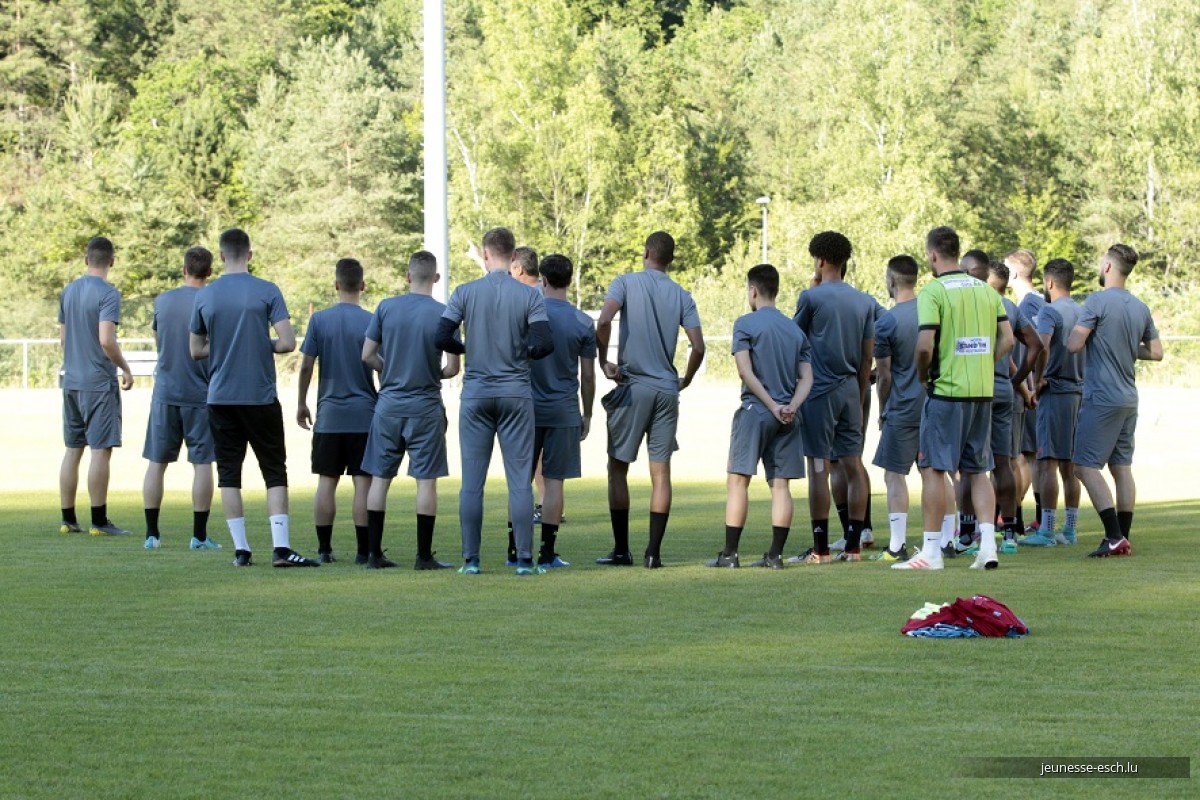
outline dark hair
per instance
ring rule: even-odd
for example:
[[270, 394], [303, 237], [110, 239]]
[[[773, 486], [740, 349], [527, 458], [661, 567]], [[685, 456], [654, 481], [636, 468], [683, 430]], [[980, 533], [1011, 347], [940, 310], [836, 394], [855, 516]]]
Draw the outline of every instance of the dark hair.
[[87, 244], [85, 252], [85, 259], [90, 266], [99, 267], [106, 267], [111, 266], [114, 260], [114, 245], [107, 237], [98, 236], [91, 239]]
[[906, 254], [902, 254], [892, 257], [887, 264], [887, 270], [901, 283], [907, 286], [915, 285], [919, 272], [919, 265], [915, 258]]
[[573, 274], [573, 264], [567, 256], [560, 254], [549, 254], [542, 259], [540, 265], [540, 273], [550, 287], [557, 289], [563, 289], [569, 287]]
[[1107, 256], [1124, 276], [1128, 276], [1133, 270], [1139, 259], [1138, 253], [1131, 247], [1124, 244], [1119, 243], [1111, 246], [1107, 252]]
[[1019, 265], [1017, 272], [1017, 277], [1032, 278], [1036, 269], [1036, 258], [1034, 253], [1030, 250], [1021, 248], [1013, 251], [1005, 257], [1005, 261], [1012, 261]]
[[1052, 279], [1063, 289], [1069, 292], [1071, 290], [1075, 271], [1074, 265], [1068, 259], [1056, 258], [1048, 262], [1043, 269], [1043, 275]]
[[671, 264], [674, 259], [676, 243], [672, 236], [664, 231], [655, 231], [647, 238], [645, 244], [645, 250], [650, 260], [656, 264], [665, 267]]
[[408, 271], [413, 280], [423, 283], [431, 282], [437, 273], [437, 260], [435, 255], [429, 251], [421, 250], [413, 253], [409, 259]]
[[[852, 246], [850, 240], [844, 235], [835, 231], [825, 231], [815, 235], [810, 241], [808, 248], [810, 255], [814, 258], [820, 259], [836, 267], [845, 267], [852, 255]], [[843, 277], [845, 273], [843, 269]]]
[[487, 231], [482, 238], [482, 246], [494, 256], [501, 259], [511, 259], [516, 246], [514, 234], [506, 227], [496, 227]]
[[513, 263], [518, 265], [524, 275], [535, 278], [539, 277], [538, 262], [538, 257], [536, 252], [533, 248], [526, 246], [522, 246], [514, 249], [512, 256]]
[[351, 258], [344, 258], [337, 261], [335, 268], [335, 279], [342, 291], [356, 291], [363, 284], [364, 272], [362, 265], [358, 260]]
[[769, 299], [774, 299], [779, 292], [780, 279], [778, 271], [773, 265], [764, 263], [752, 267], [747, 273], [747, 283], [752, 286], [761, 294]]
[[237, 228], [230, 228], [221, 233], [219, 239], [219, 250], [227, 259], [238, 260], [244, 259], [250, 251], [251, 245], [249, 235], [244, 231]]
[[1010, 279], [1010, 269], [1001, 261], [991, 260], [987, 266], [987, 272], [989, 277], [995, 277], [1002, 282], [1001, 289], [1007, 288], [1008, 283]]
[[965, 262], [969, 260], [981, 266], [986, 270], [988, 265], [991, 260], [989, 255], [985, 252], [979, 249], [971, 249], [964, 253], [961, 260]]
[[926, 249], [935, 253], [947, 259], [958, 261], [960, 253], [960, 240], [958, 235], [952, 228], [945, 226], [932, 229], [928, 234], [926, 240]]
[[184, 271], [186, 275], [196, 278], [205, 279], [212, 275], [213, 254], [207, 248], [196, 246], [187, 250], [184, 255]]

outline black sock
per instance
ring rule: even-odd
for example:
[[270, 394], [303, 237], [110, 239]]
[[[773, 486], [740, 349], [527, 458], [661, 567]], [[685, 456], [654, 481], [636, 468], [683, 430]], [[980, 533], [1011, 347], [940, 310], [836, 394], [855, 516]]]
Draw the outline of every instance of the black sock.
[[64, 523], [76, 525], [78, 524], [75, 507], [73, 506], [66, 508], [62, 508], [62, 520]]
[[1130, 533], [1134, 512], [1132, 511], [1118, 511], [1117, 515], [1119, 526], [1123, 536], [1127, 539], [1130, 537]]
[[829, 547], [828, 519], [812, 520], [812, 529], [814, 546], [813, 547], [814, 552], [819, 555], [829, 555]]
[[539, 564], [544, 564], [552, 562], [555, 556], [555, 545], [557, 533], [559, 526], [558, 524], [541, 523], [541, 548], [539, 560]]
[[869, 529], [874, 530], [874, 527], [872, 517], [872, 498], [870, 494], [868, 494], [865, 519], [863, 525], [864, 529]]
[[850, 522], [849, 517], [849, 508], [848, 504], [836, 504], [836, 510], [844, 535], [848, 535]]
[[649, 525], [649, 542], [646, 554], [651, 556], [660, 557], [660, 552], [661, 544], [665, 534], [669, 516], [669, 512], [655, 512], [651, 511]]
[[1036, 491], [1034, 492], [1035, 506], [1035, 524], [1040, 525], [1042, 519], [1043, 511], [1040, 492]]
[[629, 509], [610, 509], [610, 516], [614, 542], [614, 552], [619, 555], [629, 552]]
[[1114, 508], [1108, 508], [1098, 512], [1105, 530], [1105, 538], [1115, 541], [1120, 540], [1123, 536], [1117, 512]]
[[152, 536], [156, 538], [160, 537], [158, 523], [160, 508], [145, 508], [144, 513], [146, 522], [147, 536]]
[[[374, 512], [368, 511], [368, 525], [364, 527], [355, 526], [357, 549], [357, 554], [361, 556], [367, 556], [370, 550], [370, 541], [371, 513], [378, 513], [383, 514], [386, 512]], [[382, 517], [379, 524], [382, 530]]]
[[863, 526], [863, 522], [858, 520], [850, 520], [848, 525], [845, 548], [845, 552], [859, 552], [861, 549], [861, 534]]
[[382, 540], [384, 529], [385, 511], [374, 511], [368, 510], [368, 521], [367, 554], [379, 557], [383, 556], [382, 545]]
[[507, 523], [508, 547], [508, 561], [517, 561], [517, 551], [512, 521], [510, 519]]
[[1022, 505], [1018, 504], [1017, 510], [1016, 523], [1018, 531], [1023, 531], [1025, 527]]
[[333, 524], [328, 525], [315, 525], [318, 542], [318, 553], [330, 553], [332, 550], [331, 542], [333, 527]]
[[433, 515], [416, 514], [417, 526], [417, 535], [418, 557], [424, 560], [432, 559], [433, 555], [432, 550], [432, 544], [435, 526], [436, 517]]
[[207, 541], [207, 527], [210, 511], [193, 511], [193, 537], [202, 542]]
[[1006, 540], [1016, 540], [1019, 529], [1017, 519], [1012, 517], [1002, 517], [1002, 526], [1003, 538]]
[[772, 543], [768, 555], [772, 558], [778, 558], [782, 555], [789, 533], [790, 528], [781, 526], [772, 526]]
[[93, 526], [103, 526], [108, 522], [107, 509], [107, 504], [100, 505], [91, 507], [91, 518]]
[[740, 537], [743, 531], [743, 527], [726, 525], [725, 528], [725, 546], [723, 552], [724, 556], [732, 556], [737, 553], [740, 541]]
[[[367, 525], [355, 525], [356, 541], [369, 541], [369, 529]], [[329, 552], [332, 552], [331, 548]]]

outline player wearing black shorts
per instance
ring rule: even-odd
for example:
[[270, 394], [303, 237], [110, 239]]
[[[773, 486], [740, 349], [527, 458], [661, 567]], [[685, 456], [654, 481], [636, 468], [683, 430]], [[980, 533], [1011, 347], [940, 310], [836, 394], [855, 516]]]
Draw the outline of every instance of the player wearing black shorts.
[[[312, 472], [319, 476], [314, 501], [314, 520], [318, 544], [318, 558], [323, 563], [333, 562], [332, 535], [336, 511], [336, 491], [341, 474], [352, 476], [353, 490], [352, 516], [356, 534], [358, 564], [368, 561], [367, 498], [371, 478], [361, 467], [376, 400], [376, 391], [371, 368], [361, 360], [365, 332], [373, 316], [361, 307], [361, 294], [364, 288], [362, 265], [356, 259], [344, 258], [335, 265], [335, 290], [338, 296], [338, 304], [311, 315], [301, 351], [303, 358], [299, 375], [299, 399], [296, 418], [300, 428], [313, 430], [312, 451]], [[315, 365], [319, 371], [317, 411], [315, 425], [306, 401]]]

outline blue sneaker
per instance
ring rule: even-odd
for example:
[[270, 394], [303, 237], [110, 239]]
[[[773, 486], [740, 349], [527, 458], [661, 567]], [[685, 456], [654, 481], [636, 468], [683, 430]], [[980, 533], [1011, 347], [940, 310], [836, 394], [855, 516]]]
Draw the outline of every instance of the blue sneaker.
[[1040, 547], [1054, 547], [1057, 543], [1056, 538], [1053, 534], [1047, 535], [1040, 531], [1029, 535], [1019, 540], [1019, 545], [1023, 546]]
[[160, 541], [158, 537], [150, 535], [148, 535], [145, 540], [144, 545], [144, 549], [149, 550], [155, 550], [160, 548]]
[[1056, 536], [1056, 543], [1060, 545], [1074, 545], [1077, 541], [1077, 533], [1075, 528], [1070, 528], [1064, 527]]
[[195, 550], [212, 550], [221, 549], [222, 545], [209, 538], [203, 541], [193, 536], [190, 543], [190, 549]]
[[546, 569], [541, 565], [535, 564], [531, 562], [518, 563], [516, 570], [516, 575], [520, 576], [541, 575], [546, 574]]
[[571, 567], [570, 563], [565, 561], [557, 554], [555, 554], [553, 560], [548, 562], [542, 563], [539, 566], [549, 569]]
[[1016, 554], [1018, 551], [1018, 543], [1016, 539], [1012, 538], [1006, 538], [1002, 543], [999, 550], [1001, 554], [1012, 555]]
[[505, 563], [505, 567], [514, 567], [518, 566], [519, 562], [513, 559], [507, 559]]
[[461, 574], [466, 575], [477, 575], [481, 572], [479, 564], [475, 562], [467, 562], [457, 571]]

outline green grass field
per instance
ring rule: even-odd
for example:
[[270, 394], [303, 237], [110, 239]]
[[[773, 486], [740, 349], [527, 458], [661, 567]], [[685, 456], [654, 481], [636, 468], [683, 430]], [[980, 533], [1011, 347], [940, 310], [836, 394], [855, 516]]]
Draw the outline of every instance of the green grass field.
[[[483, 576], [363, 570], [347, 560], [315, 570], [272, 570], [261, 493], [248, 495], [251, 537], [262, 564], [237, 571], [218, 510], [211, 529], [226, 550], [189, 552], [190, 512], [184, 494], [170, 495], [163, 515], [164, 549], [145, 553], [140, 540], [57, 535], [54, 494], [1, 494], [0, 633], [0, 798], [671, 797], [1196, 797], [1196, 780], [1089, 779], [1038, 781], [959, 778], [965, 759], [981, 756], [1195, 756], [1200, 754], [1200, 682], [1196, 681], [1200, 553], [1189, 545], [1200, 501], [1147, 505], [1137, 512], [1133, 559], [1087, 560], [1100, 526], [1085, 508], [1080, 545], [1005, 557], [1000, 570], [980, 575], [958, 558], [942, 573], [901, 574], [872, 563], [771, 571], [717, 571], [701, 566], [722, 543], [723, 485], [679, 485], [661, 571], [595, 568], [590, 561], [610, 548], [603, 482], [572, 483], [559, 549], [576, 567], [522, 580], [502, 567], [504, 542], [500, 485], [491, 482]], [[975, 593], [987, 593], [1009, 604], [1033, 629], [1024, 640], [913, 641], [897, 631], [919, 605]], [[412, 556], [411, 486], [396, 482], [386, 544], [405, 568]], [[446, 483], [436, 545], [445, 559], [458, 561], [457, 485]], [[758, 555], [770, 540], [765, 489], [756, 485], [742, 553]], [[310, 494], [293, 497], [293, 544], [312, 553]], [[140, 498], [123, 492], [110, 500], [113, 519], [141, 531]], [[344, 518], [335, 533], [335, 548], [352, 557], [353, 532]], [[789, 552], [807, 547], [807, 511], [800, 514]], [[634, 550], [645, 542], [644, 513], [636, 511]], [[634, 485], [634, 509], [646, 509], [648, 485]]]

